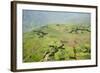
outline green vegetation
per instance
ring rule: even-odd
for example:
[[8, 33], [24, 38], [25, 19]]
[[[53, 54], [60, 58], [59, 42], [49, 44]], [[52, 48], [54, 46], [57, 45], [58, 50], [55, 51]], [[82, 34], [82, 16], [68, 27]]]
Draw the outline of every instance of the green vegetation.
[[91, 34], [90, 25], [81, 25], [73, 24], [75, 25], [70, 24], [66, 25], [68, 24], [47, 24], [49, 25], [39, 27], [39, 28], [31, 30], [33, 31], [23, 33], [23, 62], [32, 62], [53, 61], [70, 60], [82, 60], [91, 59], [91, 49], [90, 45], [91, 47], [90, 38], [91, 40], [90, 36]]

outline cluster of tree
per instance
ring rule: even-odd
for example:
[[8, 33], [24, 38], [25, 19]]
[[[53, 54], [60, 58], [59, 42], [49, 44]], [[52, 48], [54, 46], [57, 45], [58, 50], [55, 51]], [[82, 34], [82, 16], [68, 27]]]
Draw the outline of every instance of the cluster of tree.
[[[54, 56], [55, 56], [56, 53], [60, 50], [64, 50], [65, 48], [64, 49], [64, 44], [59, 45], [61, 46], [50, 45], [49, 48], [50, 46], [50, 50], [45, 52], [42, 60], [40, 61], [48, 61], [55, 60]], [[61, 60], [65, 58], [60, 58]]]
[[39, 38], [43, 38], [44, 36], [48, 34], [49, 33], [44, 32], [40, 30], [36, 30], [32, 31], [35, 32], [38, 36]]
[[73, 27], [69, 32], [70, 33], [80, 33], [78, 32], [83, 33], [86, 31], [89, 32], [92, 30], [90, 30], [90, 26], [75, 26], [77, 27]]

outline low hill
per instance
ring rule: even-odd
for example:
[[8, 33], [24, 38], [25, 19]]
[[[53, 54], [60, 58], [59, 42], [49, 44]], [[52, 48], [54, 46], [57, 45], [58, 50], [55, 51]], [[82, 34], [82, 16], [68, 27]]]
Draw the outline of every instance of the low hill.
[[34, 28], [32, 31], [23, 33], [23, 62], [31, 62], [48, 61], [52, 61], [69, 60], [80, 60], [89, 59], [91, 58], [90, 54], [91, 52], [90, 45], [91, 47], [90, 40], [90, 26], [88, 25], [84, 25], [68, 24], [47, 24], [49, 25], [42, 26], [38, 28]]

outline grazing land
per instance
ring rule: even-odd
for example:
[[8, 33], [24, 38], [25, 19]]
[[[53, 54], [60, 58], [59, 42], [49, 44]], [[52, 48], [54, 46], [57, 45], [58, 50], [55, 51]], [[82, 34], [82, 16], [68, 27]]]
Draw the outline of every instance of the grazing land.
[[49, 25], [45, 25], [37, 28], [34, 28], [30, 31], [24, 32], [23, 35], [23, 62], [36, 62], [53, 61], [58, 61], [67, 60], [65, 61], [72, 60], [82, 60], [91, 59], [91, 40], [90, 42], [91, 38], [91, 32], [90, 25], [82, 24], [83, 25], [79, 24], [47, 24]]

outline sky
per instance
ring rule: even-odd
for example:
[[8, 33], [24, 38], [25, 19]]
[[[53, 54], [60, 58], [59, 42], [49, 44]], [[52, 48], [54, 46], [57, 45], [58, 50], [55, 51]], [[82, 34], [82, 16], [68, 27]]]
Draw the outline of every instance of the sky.
[[90, 15], [91, 17], [90, 13], [84, 13], [80, 12], [82, 13], [76, 12], [71, 12], [57, 11], [45, 11], [41, 10], [43, 11], [37, 10], [23, 10], [23, 20], [22, 18], [23, 22], [22, 20], [23, 24], [23, 31], [30, 31], [32, 28], [46, 25], [51, 24], [90, 24], [90, 17], [91, 19]]

